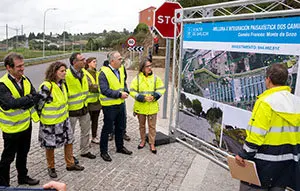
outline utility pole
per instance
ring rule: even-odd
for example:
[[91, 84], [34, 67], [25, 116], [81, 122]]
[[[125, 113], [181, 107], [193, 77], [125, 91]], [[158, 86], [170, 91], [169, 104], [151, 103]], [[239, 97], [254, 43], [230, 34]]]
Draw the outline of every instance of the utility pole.
[[8, 40], [8, 24], [6, 24], [6, 48], [7, 46], [6, 50], [7, 52], [9, 47]]
[[73, 36], [72, 47], [72, 52], [74, 52], [74, 47], [75, 39], [75, 35], [75, 34], [71, 36]]
[[18, 47], [18, 33], [19, 29], [16, 29], [16, 50]]

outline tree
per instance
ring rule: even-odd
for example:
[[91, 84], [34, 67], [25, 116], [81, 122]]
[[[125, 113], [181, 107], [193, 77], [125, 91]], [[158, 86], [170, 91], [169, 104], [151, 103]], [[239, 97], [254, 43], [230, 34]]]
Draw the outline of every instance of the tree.
[[123, 28], [123, 34], [125, 35], [129, 35], [131, 33], [125, 28]]
[[37, 33], [36, 38], [39, 39], [43, 39], [43, 33]]
[[188, 108], [192, 108], [192, 103], [189, 98], [187, 98], [184, 103], [185, 107]]
[[86, 48], [87, 50], [91, 50], [91, 51], [95, 49], [96, 45], [96, 42], [95, 44], [94, 39], [90, 38], [89, 37], [87, 44], [86, 43]]
[[149, 32], [148, 26], [147, 25], [143, 23], [139, 23], [135, 29], [134, 30], [133, 34], [135, 34], [135, 35], [141, 32], [145, 34], [145, 33]]
[[213, 123], [217, 122], [217, 120], [221, 118], [223, 113], [221, 109], [219, 107], [217, 108], [211, 108], [207, 111], [207, 115], [206, 116], [207, 120], [211, 121]]
[[29, 41], [36, 38], [34, 32], [31, 33], [30, 31], [28, 38]]
[[201, 102], [197, 99], [194, 99], [192, 102], [192, 108], [197, 116], [200, 116], [200, 114], [202, 111], [203, 110]]
[[186, 7], [200, 6], [205, 5], [219, 3], [233, 1], [235, 0], [178, 0], [178, 1], [181, 5], [181, 6], [185, 8]]
[[181, 93], [180, 96], [180, 100], [182, 104], [183, 104], [186, 99], [186, 95], [183, 93]]

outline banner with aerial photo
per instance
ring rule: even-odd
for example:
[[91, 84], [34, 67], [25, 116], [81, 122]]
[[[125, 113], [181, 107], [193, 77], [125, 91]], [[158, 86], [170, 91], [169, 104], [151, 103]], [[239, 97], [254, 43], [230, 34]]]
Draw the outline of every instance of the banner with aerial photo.
[[289, 71], [289, 77], [288, 84], [292, 89], [292, 93], [300, 92], [296, 85], [299, 80], [297, 74], [300, 70], [299, 66], [300, 44], [300, 17], [288, 17], [283, 18], [231, 21], [208, 23], [185, 24], [183, 32], [182, 89], [181, 93], [179, 109], [178, 127], [195, 136], [217, 147], [222, 146], [222, 149], [232, 153], [237, 153], [241, 148], [246, 135], [245, 129], [251, 116], [251, 112], [258, 95], [265, 91], [265, 70], [270, 64], [279, 63], [286, 65]]

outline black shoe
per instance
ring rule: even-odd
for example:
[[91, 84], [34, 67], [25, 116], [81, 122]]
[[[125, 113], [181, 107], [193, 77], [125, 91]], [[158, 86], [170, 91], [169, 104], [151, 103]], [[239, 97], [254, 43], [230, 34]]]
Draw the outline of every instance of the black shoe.
[[36, 179], [33, 179], [28, 176], [26, 176], [26, 177], [18, 179], [18, 184], [22, 184], [35, 185], [39, 184], [40, 181]]
[[111, 141], [114, 139], [114, 135], [113, 134], [109, 134], [108, 140]]
[[155, 148], [154, 150], [150, 149], [150, 150], [153, 154], [157, 154], [157, 150]]
[[95, 159], [96, 157], [96, 156], [89, 152], [85, 154], [81, 154], [81, 157], [85, 157], [91, 159]]
[[140, 143], [137, 148], [140, 149], [144, 148], [146, 143], [143, 144], [145, 145], [141, 145], [141, 143]]
[[71, 165], [73, 166], [67, 167], [66, 166], [66, 170], [69, 171], [80, 171], [84, 170], [84, 167], [76, 164]]
[[48, 168], [48, 173], [51, 178], [57, 178], [57, 174], [55, 168]]
[[127, 154], [125, 155], [130, 155], [134, 152], [127, 150], [124, 146], [122, 149], [115, 151], [118, 153]]
[[[150, 144], [150, 150], [153, 154], [157, 154], [157, 151], [154, 145], [153, 145], [151, 146]], [[153, 146], [154, 148], [153, 150], [151, 147]]]
[[101, 156], [103, 160], [108, 162], [112, 161], [112, 160], [108, 153], [101, 153], [100, 156]]
[[75, 164], [79, 164], [79, 162], [77, 158], [73, 156], [74, 162]]
[[126, 133], [123, 135], [123, 139], [127, 141], [130, 141], [131, 139]]

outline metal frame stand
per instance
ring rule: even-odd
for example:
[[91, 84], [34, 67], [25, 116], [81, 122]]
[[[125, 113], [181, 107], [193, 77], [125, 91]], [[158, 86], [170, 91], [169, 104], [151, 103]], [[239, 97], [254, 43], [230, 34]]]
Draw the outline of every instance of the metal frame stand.
[[[235, 1], [223, 3], [179, 9], [175, 11], [175, 23], [181, 23], [181, 32], [183, 35], [183, 25], [186, 23], [193, 23], [210, 22], [236, 20], [253, 19], [263, 18], [282, 17], [300, 15], [300, 0], [289, 1], [288, 5], [285, 0], [238, 0], [240, 1]], [[213, 146], [212, 145], [193, 136], [179, 128], [178, 118], [181, 87], [183, 48], [183, 39], [182, 35], [177, 38], [174, 36], [172, 83], [171, 97], [173, 101], [170, 106], [169, 133], [173, 138], [196, 151], [202, 155], [218, 164], [223, 168], [228, 169], [226, 157], [230, 154]], [[177, 34], [177, 24], [174, 24], [174, 34]], [[297, 82], [300, 82], [300, 77], [298, 74]], [[299, 89], [297, 94], [300, 94]]]

